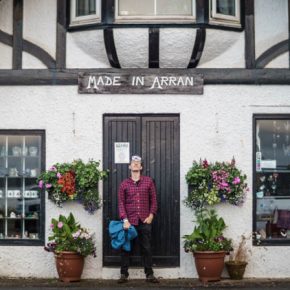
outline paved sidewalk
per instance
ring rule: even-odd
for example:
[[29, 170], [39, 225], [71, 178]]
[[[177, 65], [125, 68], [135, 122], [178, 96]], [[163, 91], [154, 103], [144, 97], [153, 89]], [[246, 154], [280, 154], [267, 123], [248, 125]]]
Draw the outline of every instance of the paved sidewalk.
[[60, 282], [55, 279], [10, 279], [0, 278], [0, 289], [14, 290], [18, 289], [37, 290], [52, 290], [59, 289], [63, 290], [67, 289], [84, 290], [96, 289], [111, 290], [122, 289], [120, 290], [131, 289], [144, 290], [149, 288], [150, 290], [161, 289], [180, 290], [191, 289], [195, 290], [208, 288], [217, 290], [222, 289], [243, 289], [251, 290], [258, 289], [269, 290], [274, 289], [278, 290], [283, 289], [290, 289], [290, 279], [249, 279], [237, 280], [223, 279], [219, 282], [213, 282], [206, 284], [201, 283], [196, 279], [160, 279], [160, 284], [151, 284], [143, 280], [129, 280], [129, 282], [124, 284], [118, 284], [116, 280], [82, 280], [81, 282], [67, 283]]

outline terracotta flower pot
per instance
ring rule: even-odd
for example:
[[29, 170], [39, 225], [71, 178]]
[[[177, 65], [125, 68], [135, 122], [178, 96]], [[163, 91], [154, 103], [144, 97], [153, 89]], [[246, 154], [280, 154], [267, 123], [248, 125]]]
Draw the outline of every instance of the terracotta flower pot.
[[221, 279], [221, 274], [223, 270], [224, 266], [224, 260], [226, 253], [225, 251], [197, 251], [193, 253], [193, 254], [195, 258], [195, 263], [198, 275], [199, 275], [199, 280], [203, 282], [216, 281], [222, 280]]
[[77, 253], [65, 251], [55, 254], [56, 266], [60, 281], [67, 282], [69, 282], [80, 281], [83, 270], [84, 264], [84, 257], [82, 256]]
[[229, 261], [225, 262], [227, 270], [228, 270], [229, 275], [231, 279], [238, 280], [243, 279], [244, 274], [247, 264], [247, 262], [235, 261]]

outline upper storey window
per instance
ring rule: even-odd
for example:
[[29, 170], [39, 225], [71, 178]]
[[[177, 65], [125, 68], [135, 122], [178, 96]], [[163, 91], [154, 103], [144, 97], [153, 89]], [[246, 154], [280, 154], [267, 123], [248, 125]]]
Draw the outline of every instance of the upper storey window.
[[71, 11], [70, 26], [76, 26], [94, 23], [100, 22], [100, 0], [71, 0]]
[[240, 26], [241, 21], [240, 16], [240, 0], [211, 0], [210, 2], [211, 6], [210, 9], [211, 7], [210, 23], [215, 24], [225, 24], [231, 26]]
[[117, 21], [143, 21], [182, 20], [190, 20], [192, 21], [195, 17], [195, 1], [191, 0], [131, 0], [116, 0], [115, 17]]

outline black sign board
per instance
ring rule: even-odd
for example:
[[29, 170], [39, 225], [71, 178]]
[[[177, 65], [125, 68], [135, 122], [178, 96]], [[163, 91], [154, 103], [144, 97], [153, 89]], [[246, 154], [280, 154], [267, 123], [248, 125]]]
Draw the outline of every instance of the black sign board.
[[185, 70], [181, 73], [156, 71], [156, 73], [145, 73], [142, 71], [134, 70], [134, 73], [126, 72], [112, 72], [104, 73], [106, 72], [94, 73], [79, 73], [78, 82], [78, 89], [80, 94], [184, 94], [199, 95], [203, 94], [203, 76], [200, 74], [194, 74]]

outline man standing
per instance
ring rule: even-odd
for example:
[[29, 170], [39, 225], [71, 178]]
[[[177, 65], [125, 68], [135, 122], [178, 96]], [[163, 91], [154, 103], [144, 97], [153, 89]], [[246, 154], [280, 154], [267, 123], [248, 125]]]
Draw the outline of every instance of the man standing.
[[[127, 230], [131, 224], [134, 225], [138, 233], [138, 237], [141, 253], [143, 257], [144, 270], [146, 275], [146, 281], [154, 283], [160, 282], [155, 277], [153, 273], [152, 264], [151, 235], [152, 223], [153, 219], [156, 214], [157, 210], [156, 189], [153, 181], [150, 177], [141, 175], [142, 165], [142, 161], [140, 156], [135, 155], [131, 157], [131, 162], [129, 168], [131, 171], [131, 177], [124, 180], [119, 187], [118, 198], [119, 217], [124, 221], [124, 229]], [[129, 259], [130, 253], [122, 250], [121, 255], [121, 276], [118, 282], [123, 283], [128, 281], [128, 277]]]

